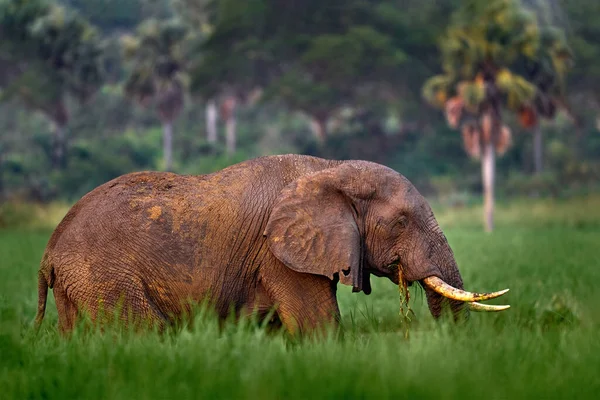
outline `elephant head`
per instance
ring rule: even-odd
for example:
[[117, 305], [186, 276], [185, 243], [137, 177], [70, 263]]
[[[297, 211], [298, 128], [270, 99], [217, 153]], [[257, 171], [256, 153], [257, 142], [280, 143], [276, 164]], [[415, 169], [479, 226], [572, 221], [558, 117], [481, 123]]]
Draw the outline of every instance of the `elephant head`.
[[298, 272], [322, 275], [352, 286], [354, 291], [363, 291], [368, 295], [371, 290], [369, 278], [370, 274], [387, 277], [399, 285], [401, 277], [409, 283], [418, 282], [425, 288], [429, 309], [434, 317], [439, 317], [444, 303], [448, 302], [456, 317], [467, 302], [474, 311], [499, 311], [509, 307], [479, 304], [477, 301], [498, 297], [507, 291], [483, 294], [464, 291], [461, 277], [453, 253], [426, 200], [407, 179], [395, 171], [378, 164], [361, 161], [347, 161], [336, 166], [297, 179], [282, 190], [270, 214], [265, 233], [271, 252], [286, 266]]

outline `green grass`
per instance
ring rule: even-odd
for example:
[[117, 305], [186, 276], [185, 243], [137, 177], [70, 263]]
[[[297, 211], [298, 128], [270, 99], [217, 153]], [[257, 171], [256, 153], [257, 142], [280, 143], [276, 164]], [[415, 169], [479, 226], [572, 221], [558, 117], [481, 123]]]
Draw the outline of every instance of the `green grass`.
[[293, 342], [281, 334], [269, 334], [251, 324], [227, 324], [222, 330], [212, 317], [199, 318], [192, 328], [162, 336], [150, 332], [141, 334], [76, 331], [70, 339], [61, 338], [56, 329], [56, 309], [51, 295], [43, 330], [35, 337], [30, 326], [36, 310], [36, 270], [50, 231], [20, 230], [0, 230], [0, 397], [4, 399], [44, 398], [49, 399], [92, 398], [115, 399], [176, 398], [274, 399], [279, 398], [480, 398], [493, 399], [522, 398], [597, 398], [600, 387], [600, 260], [600, 219], [597, 199], [580, 199], [567, 202], [526, 202], [500, 207], [498, 229], [490, 236], [480, 230], [478, 210], [441, 210], [438, 217], [454, 250], [467, 288], [479, 291], [510, 287], [511, 291], [496, 303], [510, 302], [512, 309], [500, 314], [473, 314], [465, 326], [431, 320], [422, 293], [413, 290], [412, 305], [416, 315], [407, 338], [399, 315], [399, 290], [386, 280], [374, 277], [372, 295], [353, 294], [344, 286], [339, 295], [345, 329], [343, 337]]

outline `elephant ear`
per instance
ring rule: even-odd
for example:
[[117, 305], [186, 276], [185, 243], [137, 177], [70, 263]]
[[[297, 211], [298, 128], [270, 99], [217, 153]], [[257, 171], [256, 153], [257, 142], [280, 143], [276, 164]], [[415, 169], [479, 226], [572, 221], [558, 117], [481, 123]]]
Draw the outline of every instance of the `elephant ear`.
[[353, 214], [351, 199], [344, 189], [349, 180], [346, 174], [352, 172], [350, 168], [336, 167], [303, 177], [285, 187], [280, 194], [270, 215], [265, 232], [270, 249], [275, 256], [288, 267], [298, 272], [326, 276], [332, 280], [337, 272], [341, 282], [352, 286], [355, 292], [363, 290], [366, 294], [370, 293], [369, 275], [363, 272], [361, 236]]

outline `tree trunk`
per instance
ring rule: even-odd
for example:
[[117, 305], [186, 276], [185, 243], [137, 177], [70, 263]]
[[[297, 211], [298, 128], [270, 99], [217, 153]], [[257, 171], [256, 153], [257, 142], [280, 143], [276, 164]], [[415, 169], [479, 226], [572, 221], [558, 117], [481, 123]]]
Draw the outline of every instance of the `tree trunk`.
[[63, 123], [54, 122], [54, 137], [52, 163], [53, 168], [58, 168], [62, 169], [66, 167], [66, 125], [62, 124]]
[[164, 121], [163, 124], [163, 147], [164, 167], [166, 171], [172, 171], [172, 151], [173, 129], [173, 125], [172, 121]]
[[484, 216], [485, 232], [492, 232], [494, 225], [494, 220], [493, 216], [494, 212], [494, 192], [495, 170], [495, 152], [493, 143], [490, 141], [484, 145], [481, 161], [482, 165], [482, 174], [484, 194]]
[[235, 113], [232, 112], [226, 121], [226, 149], [228, 155], [233, 155], [236, 150], [236, 120]]
[[213, 144], [217, 143], [217, 119], [218, 115], [217, 106], [214, 100], [210, 100], [206, 106], [206, 121], [207, 139], [208, 143]]
[[224, 100], [221, 105], [221, 118], [225, 121], [226, 137], [226, 151], [228, 155], [234, 154], [236, 150], [236, 112], [237, 100], [234, 95], [229, 95]]
[[535, 124], [533, 132], [533, 139], [534, 171], [536, 175], [542, 173], [543, 169], [543, 140], [541, 128], [539, 124]]
[[324, 143], [327, 135], [327, 118], [311, 118], [311, 128], [314, 134], [317, 141], [320, 145]]

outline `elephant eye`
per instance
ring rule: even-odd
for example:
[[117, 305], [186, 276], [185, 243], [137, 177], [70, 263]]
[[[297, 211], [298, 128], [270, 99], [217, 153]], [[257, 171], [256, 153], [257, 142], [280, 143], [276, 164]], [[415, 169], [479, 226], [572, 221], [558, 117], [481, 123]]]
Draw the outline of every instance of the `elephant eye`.
[[400, 228], [405, 228], [408, 224], [409, 221], [407, 216], [403, 215], [397, 220], [396, 225]]

